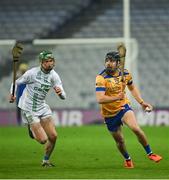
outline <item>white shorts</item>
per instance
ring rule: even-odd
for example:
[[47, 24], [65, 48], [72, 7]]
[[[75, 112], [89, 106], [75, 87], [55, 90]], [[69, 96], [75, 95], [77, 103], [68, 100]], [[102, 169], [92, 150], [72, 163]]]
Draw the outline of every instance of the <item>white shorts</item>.
[[21, 109], [21, 114], [23, 123], [26, 124], [31, 124], [40, 122], [41, 120], [46, 118], [52, 116], [52, 112], [48, 105], [44, 107], [43, 110], [42, 110], [39, 112], [32, 112], [24, 110]]

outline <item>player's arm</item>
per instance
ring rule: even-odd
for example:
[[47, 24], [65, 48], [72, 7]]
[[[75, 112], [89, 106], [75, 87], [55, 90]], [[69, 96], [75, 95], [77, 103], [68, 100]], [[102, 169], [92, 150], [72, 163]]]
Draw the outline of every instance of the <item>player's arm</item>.
[[134, 82], [131, 83], [127, 85], [129, 90], [130, 90], [130, 91], [132, 95], [141, 106], [142, 106], [143, 110], [148, 111], [146, 112], [151, 112], [153, 108], [152, 105], [144, 101], [142, 97], [141, 98], [141, 94], [137, 87], [132, 83]]
[[66, 99], [66, 94], [63, 88], [64, 87], [62, 87], [56, 86], [58, 87], [54, 87], [54, 89], [57, 95], [62, 99]]
[[12, 94], [12, 89], [13, 83], [11, 84], [10, 91], [10, 95], [9, 100], [11, 103], [15, 102], [16, 98], [16, 93], [18, 85], [23, 84], [25, 84], [30, 83], [31, 77], [31, 71], [28, 71], [26, 72], [20, 77], [15, 81], [15, 85], [16, 85], [14, 96]]
[[124, 92], [120, 92], [117, 96], [109, 96], [105, 94], [106, 87], [105, 86], [105, 82], [104, 78], [100, 75], [99, 74], [96, 78], [96, 99], [99, 104], [102, 104], [111, 103], [115, 101], [123, 99], [125, 95], [124, 96]]
[[101, 104], [111, 103], [118, 100], [121, 100], [125, 97], [124, 92], [120, 92], [117, 96], [113, 96], [113, 97], [105, 95], [105, 91], [97, 91], [96, 89], [96, 98], [98, 103]]
[[63, 100], [66, 99], [66, 94], [63, 87], [62, 82], [58, 74], [54, 71], [53, 70], [53, 75], [52, 80], [53, 88], [56, 93], [60, 98], [61, 99]]

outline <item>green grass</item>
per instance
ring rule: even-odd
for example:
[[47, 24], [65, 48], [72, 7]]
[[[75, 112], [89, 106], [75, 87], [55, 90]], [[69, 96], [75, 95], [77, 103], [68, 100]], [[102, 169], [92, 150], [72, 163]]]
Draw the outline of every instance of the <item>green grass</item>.
[[159, 163], [154, 163], [147, 158], [143, 149], [138, 143], [136, 138], [128, 128], [124, 128], [125, 137], [128, 150], [133, 159], [135, 165], [135, 169], [127, 169], [123, 168], [123, 159], [119, 153], [112, 138], [109, 134], [104, 126], [85, 126], [81, 127], [75, 127], [57, 128], [59, 136], [55, 150], [50, 160], [57, 166], [53, 168], [44, 168], [40, 166], [40, 164], [43, 154], [43, 146], [28, 137], [27, 130], [26, 128], [12, 127], [0, 127], [0, 179], [14, 178], [15, 179], [28, 179], [26, 178], [35, 179], [51, 179], [49, 178], [58, 179], [108, 179], [144, 179], [142, 178], [150, 179], [165, 179], [169, 178], [168, 167], [169, 169], [169, 144], [168, 140], [169, 132], [169, 127], [145, 127], [143, 128], [149, 139], [149, 141], [154, 152], [158, 153], [163, 156], [163, 160]]

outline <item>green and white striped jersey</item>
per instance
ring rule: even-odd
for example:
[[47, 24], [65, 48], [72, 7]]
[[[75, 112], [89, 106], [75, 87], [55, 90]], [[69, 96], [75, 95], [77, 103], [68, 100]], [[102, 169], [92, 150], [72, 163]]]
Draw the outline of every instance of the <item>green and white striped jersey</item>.
[[60, 87], [62, 92], [61, 96], [64, 98], [66, 98], [66, 94], [63, 88], [61, 80], [59, 76], [55, 71], [56, 70], [52, 70], [47, 74], [46, 74], [43, 72], [42, 72], [40, 67], [35, 67], [25, 72], [21, 77], [16, 80], [16, 86], [20, 84], [26, 84], [26, 88], [25, 88], [21, 97], [20, 98], [18, 106], [19, 107], [24, 110], [34, 112], [43, 111], [43, 109], [46, 105], [45, 98], [50, 88]]

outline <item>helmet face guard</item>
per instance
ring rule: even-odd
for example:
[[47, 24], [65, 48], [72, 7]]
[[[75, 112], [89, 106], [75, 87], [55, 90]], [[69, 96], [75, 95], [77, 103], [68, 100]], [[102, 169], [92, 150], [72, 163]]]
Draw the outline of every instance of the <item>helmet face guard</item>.
[[39, 58], [40, 62], [47, 61], [45, 60], [51, 59], [55, 60], [53, 55], [52, 52], [48, 51], [43, 51], [39, 54]]
[[112, 51], [114, 52], [108, 52], [105, 57], [105, 62], [108, 58], [109, 59], [116, 61], [120, 61], [120, 56], [118, 52], [116, 51]]
[[[55, 65], [55, 60], [53, 55], [52, 52], [48, 51], [42, 51], [39, 55], [39, 60], [41, 64], [41, 69], [44, 73], [48, 73], [52, 70]], [[49, 65], [42, 63], [48, 60], [53, 60], [53, 63], [51, 64], [47, 64]]]
[[106, 64], [107, 60], [111, 60], [116, 62], [116, 67], [114, 68], [110, 67], [106, 67], [106, 69], [105, 69], [107, 73], [113, 73], [118, 69], [120, 62], [120, 56], [118, 52], [116, 51], [111, 51], [113, 52], [108, 52], [105, 57], [105, 62]]

